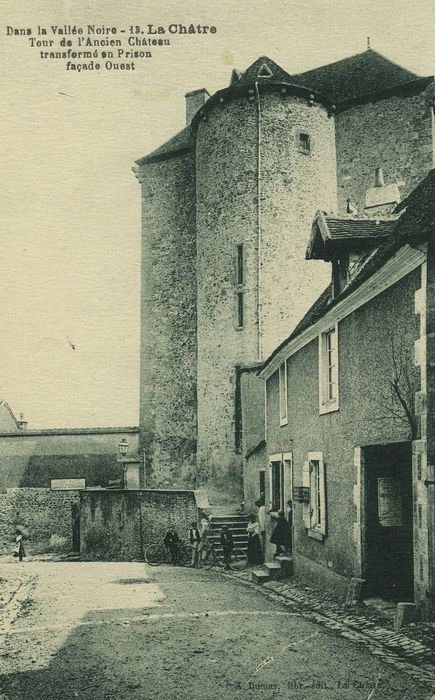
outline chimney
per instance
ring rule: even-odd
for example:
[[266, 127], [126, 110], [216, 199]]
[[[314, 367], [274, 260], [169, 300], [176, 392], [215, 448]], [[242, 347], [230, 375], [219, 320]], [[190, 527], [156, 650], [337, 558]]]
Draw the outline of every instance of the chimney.
[[377, 167], [375, 170], [375, 187], [384, 187], [384, 178], [383, 171], [382, 167]]
[[185, 94], [186, 106], [186, 126], [188, 126], [197, 112], [205, 103], [210, 96], [208, 92], [205, 88], [201, 88], [187, 93]]
[[383, 171], [382, 167], [376, 167], [375, 172], [375, 177], [374, 186], [367, 189], [365, 196], [365, 200], [364, 215], [371, 217], [389, 216], [395, 207], [400, 201], [400, 193], [397, 184], [385, 184]]
[[28, 422], [26, 421], [24, 417], [24, 413], [20, 413], [20, 418], [17, 422], [18, 428], [20, 430], [26, 430], [27, 428]]

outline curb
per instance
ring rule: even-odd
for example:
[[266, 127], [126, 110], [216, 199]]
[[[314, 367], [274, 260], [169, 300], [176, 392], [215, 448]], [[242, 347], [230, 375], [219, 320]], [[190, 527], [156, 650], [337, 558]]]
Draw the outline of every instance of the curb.
[[434, 657], [431, 650], [420, 643], [409, 638], [404, 635], [392, 632], [370, 621], [356, 615], [352, 615], [351, 611], [344, 612], [334, 611], [328, 615], [323, 606], [316, 602], [311, 603], [307, 600], [307, 596], [298, 591], [294, 591], [287, 585], [278, 580], [266, 582], [261, 586], [246, 579], [246, 574], [239, 574], [219, 572], [223, 576], [235, 580], [274, 601], [292, 607], [297, 606], [297, 611], [300, 616], [318, 624], [355, 643], [361, 644], [371, 653], [397, 669], [405, 672], [418, 682], [435, 688], [435, 665], [429, 661]]

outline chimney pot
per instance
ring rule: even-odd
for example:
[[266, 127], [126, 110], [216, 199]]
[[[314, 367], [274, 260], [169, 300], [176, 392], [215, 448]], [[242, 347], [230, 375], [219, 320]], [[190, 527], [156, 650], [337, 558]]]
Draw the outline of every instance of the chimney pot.
[[205, 103], [210, 96], [208, 92], [205, 88], [201, 88], [187, 93], [185, 94], [186, 108], [186, 127], [190, 124], [193, 118], [198, 111]]
[[375, 170], [375, 187], [383, 187], [385, 183], [384, 182], [384, 178], [383, 171], [382, 167], [377, 167]]

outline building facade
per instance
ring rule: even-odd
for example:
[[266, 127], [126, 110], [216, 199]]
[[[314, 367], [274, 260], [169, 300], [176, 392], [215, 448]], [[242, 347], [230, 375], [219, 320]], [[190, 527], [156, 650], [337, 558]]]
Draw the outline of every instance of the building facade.
[[147, 476], [154, 487], [168, 480], [195, 485], [199, 483], [233, 494], [241, 487], [243, 437], [241, 386], [245, 379], [243, 370], [264, 361], [294, 328], [325, 286], [329, 277], [329, 264], [318, 256], [316, 262], [303, 260], [308, 232], [316, 210], [343, 215], [347, 210], [364, 211], [366, 191], [372, 186], [376, 167], [382, 167], [393, 203], [411, 192], [433, 166], [433, 78], [422, 78], [392, 63], [371, 49], [361, 54], [299, 75], [290, 75], [270, 59], [262, 56], [243, 73], [233, 71], [230, 85], [211, 96], [203, 89], [186, 95], [187, 126], [171, 140], [136, 163], [135, 172], [142, 189], [142, 305], [140, 443], [145, 452]]
[[[314, 222], [306, 257], [321, 257], [331, 262], [331, 284], [288, 338], [272, 353], [258, 373], [265, 386], [265, 425], [257, 431], [257, 441], [252, 436], [254, 424], [247, 413], [253, 447], [246, 452], [245, 493], [249, 510], [264, 483], [267, 510], [284, 510], [289, 499], [293, 504], [293, 561], [296, 574], [315, 584], [346, 592], [352, 578], [361, 580], [364, 595], [416, 602], [424, 618], [433, 615], [435, 566], [434, 429], [434, 303], [435, 169], [385, 220], [358, 216], [334, 218], [319, 213]], [[387, 188], [379, 187], [378, 201], [388, 198]], [[268, 557], [273, 556], [272, 546], [268, 545]], [[268, 521], [269, 536], [273, 525]]]

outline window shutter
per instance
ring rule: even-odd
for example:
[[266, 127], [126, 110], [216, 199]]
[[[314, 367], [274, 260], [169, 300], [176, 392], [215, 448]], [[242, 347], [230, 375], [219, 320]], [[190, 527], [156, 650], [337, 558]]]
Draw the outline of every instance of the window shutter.
[[320, 528], [320, 532], [324, 535], [326, 535], [326, 525], [327, 521], [326, 504], [326, 489], [325, 470], [325, 466], [322, 458], [319, 462], [319, 481], [320, 503], [321, 519]]
[[[304, 502], [303, 505], [303, 522], [304, 526], [308, 529], [310, 528], [310, 519], [311, 521], [310, 510], [311, 506], [310, 501], [308, 503]], [[310, 487], [310, 465], [308, 460], [304, 461], [303, 468], [303, 487], [308, 488]]]

